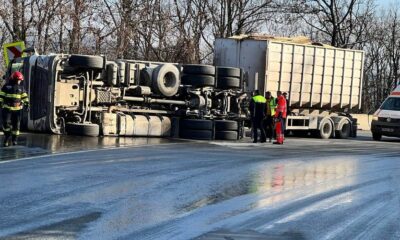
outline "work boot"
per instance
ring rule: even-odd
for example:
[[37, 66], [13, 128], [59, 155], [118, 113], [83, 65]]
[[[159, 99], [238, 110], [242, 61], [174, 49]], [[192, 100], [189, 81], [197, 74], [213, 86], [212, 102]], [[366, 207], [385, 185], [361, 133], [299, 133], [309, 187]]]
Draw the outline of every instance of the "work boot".
[[12, 143], [14, 147], [16, 144], [17, 146], [18, 142], [17, 140], [18, 140], [17, 136], [13, 136], [12, 139]]
[[9, 145], [9, 137], [5, 136], [3, 142], [3, 147], [8, 147]]

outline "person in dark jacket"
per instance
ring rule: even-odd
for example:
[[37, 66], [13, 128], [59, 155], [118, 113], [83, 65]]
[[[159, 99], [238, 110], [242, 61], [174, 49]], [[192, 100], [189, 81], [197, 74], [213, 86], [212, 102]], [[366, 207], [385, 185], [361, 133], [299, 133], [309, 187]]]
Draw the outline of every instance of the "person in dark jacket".
[[269, 140], [269, 142], [272, 142], [272, 138], [274, 137], [274, 118], [276, 106], [277, 105], [276, 100], [271, 94], [272, 93], [268, 91], [265, 93], [266, 103], [266, 115], [264, 123], [265, 133], [266, 131], [266, 136]]
[[253, 142], [257, 144], [258, 138], [258, 129], [260, 130], [261, 134], [260, 142], [266, 142], [266, 136], [264, 128], [263, 123], [265, 116], [266, 106], [265, 108], [266, 101], [265, 97], [261, 95], [260, 94], [258, 90], [257, 90], [253, 92], [253, 96], [250, 102], [250, 110], [252, 126], [253, 135], [254, 139]]
[[2, 127], [4, 134], [4, 139], [3, 146], [8, 148], [10, 137], [13, 145], [16, 145], [19, 134], [21, 117], [22, 113], [23, 105], [28, 106], [29, 104], [28, 94], [26, 92], [24, 88], [20, 83], [24, 79], [21, 72], [15, 71], [11, 76], [8, 82], [1, 88], [0, 95], [0, 107], [2, 110]]

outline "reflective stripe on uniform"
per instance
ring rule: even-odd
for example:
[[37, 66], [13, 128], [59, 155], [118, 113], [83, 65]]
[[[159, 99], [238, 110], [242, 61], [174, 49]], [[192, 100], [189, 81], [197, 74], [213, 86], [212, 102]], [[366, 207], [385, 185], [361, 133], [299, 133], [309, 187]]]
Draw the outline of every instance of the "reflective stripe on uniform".
[[6, 94], [5, 97], [8, 98], [21, 99], [22, 97], [22, 95], [20, 94]]
[[266, 101], [265, 97], [264, 97], [260, 95], [256, 95], [258, 96], [253, 96], [253, 98], [252, 98], [255, 103], [266, 103]]
[[15, 107], [11, 107], [11, 106], [5, 104], [4, 106], [3, 104], [3, 108], [5, 108], [9, 110], [14, 111], [21, 110], [22, 108], [22, 106]]
[[17, 136], [21, 135], [20, 134], [20, 131], [18, 130], [16, 131], [11, 131], [11, 134]]
[[6, 93], [2, 91], [0, 91], [0, 97], [2, 97], [6, 95]]
[[3, 131], [6, 132], [10, 132], [11, 130], [11, 128], [3, 127]]

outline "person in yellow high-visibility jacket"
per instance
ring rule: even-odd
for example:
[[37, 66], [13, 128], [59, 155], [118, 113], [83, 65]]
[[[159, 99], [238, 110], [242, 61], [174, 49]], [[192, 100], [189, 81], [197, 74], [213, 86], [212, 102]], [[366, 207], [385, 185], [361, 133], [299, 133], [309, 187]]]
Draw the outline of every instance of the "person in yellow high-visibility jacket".
[[257, 90], [253, 92], [253, 96], [250, 102], [250, 109], [252, 126], [253, 134], [253, 142], [257, 144], [258, 138], [258, 129], [260, 130], [261, 134], [260, 142], [266, 142], [266, 136], [264, 128], [263, 123], [265, 116], [265, 108], [266, 100], [264, 96], [260, 95], [259, 91]]
[[264, 126], [266, 134], [266, 138], [270, 139], [269, 140], [269, 142], [272, 142], [272, 140], [274, 133], [274, 120], [275, 110], [277, 106], [277, 104], [276, 100], [269, 91], [265, 93], [266, 103], [266, 115], [264, 123]]
[[23, 106], [29, 106], [29, 102], [28, 95], [23, 87], [20, 83], [24, 78], [21, 72], [15, 71], [11, 76], [8, 82], [1, 88], [0, 95], [0, 107], [2, 110], [2, 127], [4, 134], [4, 139], [3, 146], [8, 148], [10, 139], [11, 138], [13, 146], [16, 145], [19, 134], [20, 128], [20, 124]]

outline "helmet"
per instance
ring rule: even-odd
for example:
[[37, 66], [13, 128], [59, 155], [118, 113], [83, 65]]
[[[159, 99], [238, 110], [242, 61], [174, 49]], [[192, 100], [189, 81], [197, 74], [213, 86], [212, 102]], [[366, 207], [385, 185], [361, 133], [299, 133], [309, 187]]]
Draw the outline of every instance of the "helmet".
[[12, 72], [11, 79], [11, 80], [18, 81], [23, 81], [24, 79], [24, 77], [22, 73], [18, 71], [17, 71], [13, 73]]

